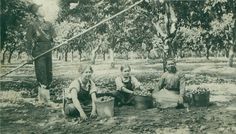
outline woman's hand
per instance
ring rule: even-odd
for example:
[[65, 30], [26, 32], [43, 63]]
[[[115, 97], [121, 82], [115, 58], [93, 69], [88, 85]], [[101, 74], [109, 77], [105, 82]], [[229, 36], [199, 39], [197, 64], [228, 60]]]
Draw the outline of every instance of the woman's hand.
[[88, 117], [87, 116], [83, 111], [82, 113], [81, 111], [80, 116], [82, 120], [87, 120]]
[[134, 94], [134, 91], [132, 91], [124, 87], [122, 87], [121, 90], [122, 91], [126, 93], [133, 94]]
[[91, 113], [90, 117], [92, 118], [97, 116], [97, 114], [95, 110], [94, 109]]
[[131, 95], [135, 95], [135, 92], [133, 91], [130, 92]]
[[183, 97], [180, 95], [178, 99], [178, 103], [181, 104], [183, 104]]

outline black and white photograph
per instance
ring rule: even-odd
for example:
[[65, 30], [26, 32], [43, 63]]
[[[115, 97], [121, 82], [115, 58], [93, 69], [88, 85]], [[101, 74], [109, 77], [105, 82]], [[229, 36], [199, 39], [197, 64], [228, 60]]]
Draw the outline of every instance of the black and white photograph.
[[1, 36], [0, 59], [0, 134], [6, 134], [236, 134], [236, 128], [236, 0], [1, 0], [0, 23]]

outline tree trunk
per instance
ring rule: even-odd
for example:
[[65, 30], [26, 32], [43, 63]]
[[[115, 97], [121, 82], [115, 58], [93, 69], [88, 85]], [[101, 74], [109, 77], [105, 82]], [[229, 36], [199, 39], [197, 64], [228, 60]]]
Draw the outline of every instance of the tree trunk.
[[147, 51], [146, 60], [148, 60], [149, 59], [150, 51]]
[[113, 49], [110, 48], [109, 51], [110, 60], [111, 64], [111, 68], [114, 68], [115, 66], [114, 57], [114, 53]]
[[218, 48], [217, 53], [216, 57], [218, 57], [216, 58], [221, 57], [221, 52]]
[[202, 51], [198, 50], [198, 54], [200, 58], [202, 57], [201, 52]]
[[65, 51], [65, 60], [67, 63], [68, 59], [68, 51]]
[[9, 52], [8, 63], [12, 63], [11, 62], [12, 55], [14, 51], [11, 51]]
[[[232, 29], [233, 33], [233, 43], [230, 47], [229, 54], [229, 66], [232, 67], [233, 67], [233, 59], [236, 52], [236, 8], [235, 10], [234, 6], [235, 8], [235, 3], [233, 3], [233, 1], [234, 0], [229, 1], [231, 2], [232, 10], [233, 10], [234, 16], [233, 15], [234, 20], [234, 24]], [[234, 4], [233, 6], [232, 4]]]
[[129, 58], [129, 56], [128, 51], [124, 54], [126, 54], [126, 60], [130, 59]]
[[58, 55], [57, 59], [59, 60], [63, 60], [64, 58], [64, 53], [60, 51], [58, 51]]
[[19, 51], [17, 54], [17, 60], [20, 60], [21, 58], [21, 53], [23, 52]]
[[107, 53], [103, 52], [103, 61], [107, 60], [106, 59], [106, 54]]
[[59, 53], [57, 49], [56, 52], [56, 58], [59, 59], [58, 56], [59, 58]]
[[144, 56], [148, 53], [146, 44], [144, 43], [142, 43], [141, 56], [142, 60], [145, 59], [146, 56]]
[[71, 54], [71, 61], [75, 60], [74, 59], [73, 56], [74, 58], [74, 53], [72, 49]]
[[91, 60], [92, 64], [95, 64], [96, 56], [96, 52], [93, 50], [92, 49], [91, 56]]
[[60, 60], [61, 60], [61, 52], [58, 52], [57, 59]]
[[5, 57], [7, 50], [4, 50], [3, 54], [2, 55], [1, 64], [4, 64], [5, 62]]
[[143, 60], [145, 56], [144, 57], [144, 52], [141, 52], [141, 59]]
[[230, 48], [229, 53], [229, 57], [228, 64], [229, 62], [229, 67], [233, 67], [233, 63], [234, 53], [234, 47], [233, 44]]
[[163, 52], [162, 61], [163, 59], [163, 71], [166, 72], [167, 70], [166, 71], [167, 59], [167, 53]]
[[210, 50], [211, 47], [210, 46], [206, 46], [206, 59], [209, 60]]
[[97, 52], [99, 49], [101, 45], [102, 44], [98, 45], [93, 51], [92, 49], [91, 56], [91, 60], [92, 64], [95, 64], [96, 56], [97, 56]]
[[60, 52], [59, 56], [59, 60], [63, 60], [64, 58], [64, 53]]
[[198, 57], [198, 51], [196, 50], [193, 52], [195, 53], [195, 57]]
[[225, 57], [228, 58], [229, 58], [229, 49], [227, 48], [225, 48]]
[[82, 52], [79, 52], [79, 61], [83, 60], [82, 59]]
[[207, 49], [206, 55], [206, 59], [209, 60], [209, 49]]

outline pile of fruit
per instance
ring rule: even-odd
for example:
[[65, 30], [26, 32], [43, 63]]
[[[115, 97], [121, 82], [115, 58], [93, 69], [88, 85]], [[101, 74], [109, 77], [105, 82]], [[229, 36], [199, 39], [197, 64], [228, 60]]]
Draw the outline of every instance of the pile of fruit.
[[146, 91], [141, 91], [137, 90], [139, 91], [134, 91], [135, 96], [136, 95], [145, 96], [151, 96], [152, 94], [150, 92]]
[[198, 87], [196, 89], [192, 90], [192, 92], [190, 93], [195, 94], [209, 94], [210, 92], [208, 88]]
[[97, 98], [97, 101], [100, 102], [107, 102], [112, 100], [114, 98], [110, 96], [105, 96]]

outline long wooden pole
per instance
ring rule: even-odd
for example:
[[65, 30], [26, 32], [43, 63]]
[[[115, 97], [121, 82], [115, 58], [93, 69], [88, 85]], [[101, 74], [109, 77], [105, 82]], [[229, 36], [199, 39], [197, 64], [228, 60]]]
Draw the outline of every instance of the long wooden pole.
[[88, 32], [104, 23], [114, 18], [119, 15], [120, 15], [125, 12], [129, 10], [142, 2], [144, 1], [142, 0], [140, 0], [134, 3], [134, 4], [123, 10], [110, 17], [107, 17], [109, 18], [103, 20], [95, 25], [89, 28], [78, 34], [74, 36], [69, 39], [68, 39], [60, 44], [48, 50], [33, 58], [33, 59], [26, 62], [13, 69], [6, 73], [0, 76], [0, 78], [2, 78], [11, 73], [17, 70], [27, 64], [32, 62], [46, 54], [66, 44], [70, 41]]

